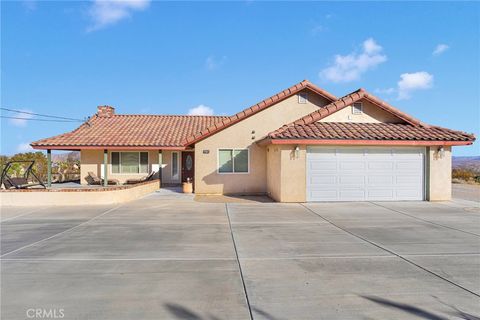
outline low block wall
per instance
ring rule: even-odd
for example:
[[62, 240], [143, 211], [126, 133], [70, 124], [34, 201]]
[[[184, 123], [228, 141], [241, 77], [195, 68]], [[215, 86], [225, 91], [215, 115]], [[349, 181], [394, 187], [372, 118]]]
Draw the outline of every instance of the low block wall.
[[138, 199], [159, 189], [159, 180], [142, 183], [130, 186], [119, 186], [103, 188], [54, 189], [35, 189], [13, 190], [2, 190], [0, 193], [0, 202], [2, 206], [46, 206], [89, 205], [97, 205], [118, 204]]

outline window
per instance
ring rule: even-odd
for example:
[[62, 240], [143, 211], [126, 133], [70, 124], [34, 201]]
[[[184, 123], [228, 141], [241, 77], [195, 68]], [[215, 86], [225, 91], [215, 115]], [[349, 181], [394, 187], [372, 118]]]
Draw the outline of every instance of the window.
[[352, 114], [357, 115], [362, 114], [363, 110], [363, 108], [362, 103], [354, 103], [352, 107]]
[[172, 160], [172, 179], [177, 180], [179, 179], [179, 159], [178, 152], [172, 152]]
[[112, 173], [127, 174], [144, 173], [148, 173], [148, 152], [112, 152], [111, 155], [112, 169]]
[[308, 100], [308, 93], [304, 92], [302, 92], [298, 94], [298, 103], [302, 104], [306, 104]]
[[219, 149], [218, 154], [218, 173], [249, 173], [249, 153], [248, 149]]

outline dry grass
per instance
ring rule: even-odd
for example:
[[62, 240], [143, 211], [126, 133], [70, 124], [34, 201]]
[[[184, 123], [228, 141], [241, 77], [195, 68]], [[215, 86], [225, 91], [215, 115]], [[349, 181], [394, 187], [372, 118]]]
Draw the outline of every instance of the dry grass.
[[460, 183], [479, 184], [480, 182], [480, 175], [476, 172], [472, 170], [463, 168], [458, 168], [460, 169], [453, 169], [452, 172], [452, 182], [455, 183]]

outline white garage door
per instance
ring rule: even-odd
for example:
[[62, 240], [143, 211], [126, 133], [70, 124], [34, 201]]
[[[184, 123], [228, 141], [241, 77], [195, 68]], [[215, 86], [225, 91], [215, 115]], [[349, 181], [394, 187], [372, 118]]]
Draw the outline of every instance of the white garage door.
[[335, 148], [329, 147], [308, 147], [307, 152], [307, 201], [367, 201], [424, 200], [424, 148], [339, 147]]

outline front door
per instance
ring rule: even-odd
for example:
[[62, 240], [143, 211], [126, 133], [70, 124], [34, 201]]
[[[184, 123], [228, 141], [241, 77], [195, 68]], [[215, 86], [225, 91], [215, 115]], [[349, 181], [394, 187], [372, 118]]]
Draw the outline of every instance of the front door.
[[194, 177], [194, 152], [188, 151], [190, 152], [182, 152], [182, 182], [186, 182], [188, 178], [192, 182], [193, 181]]

